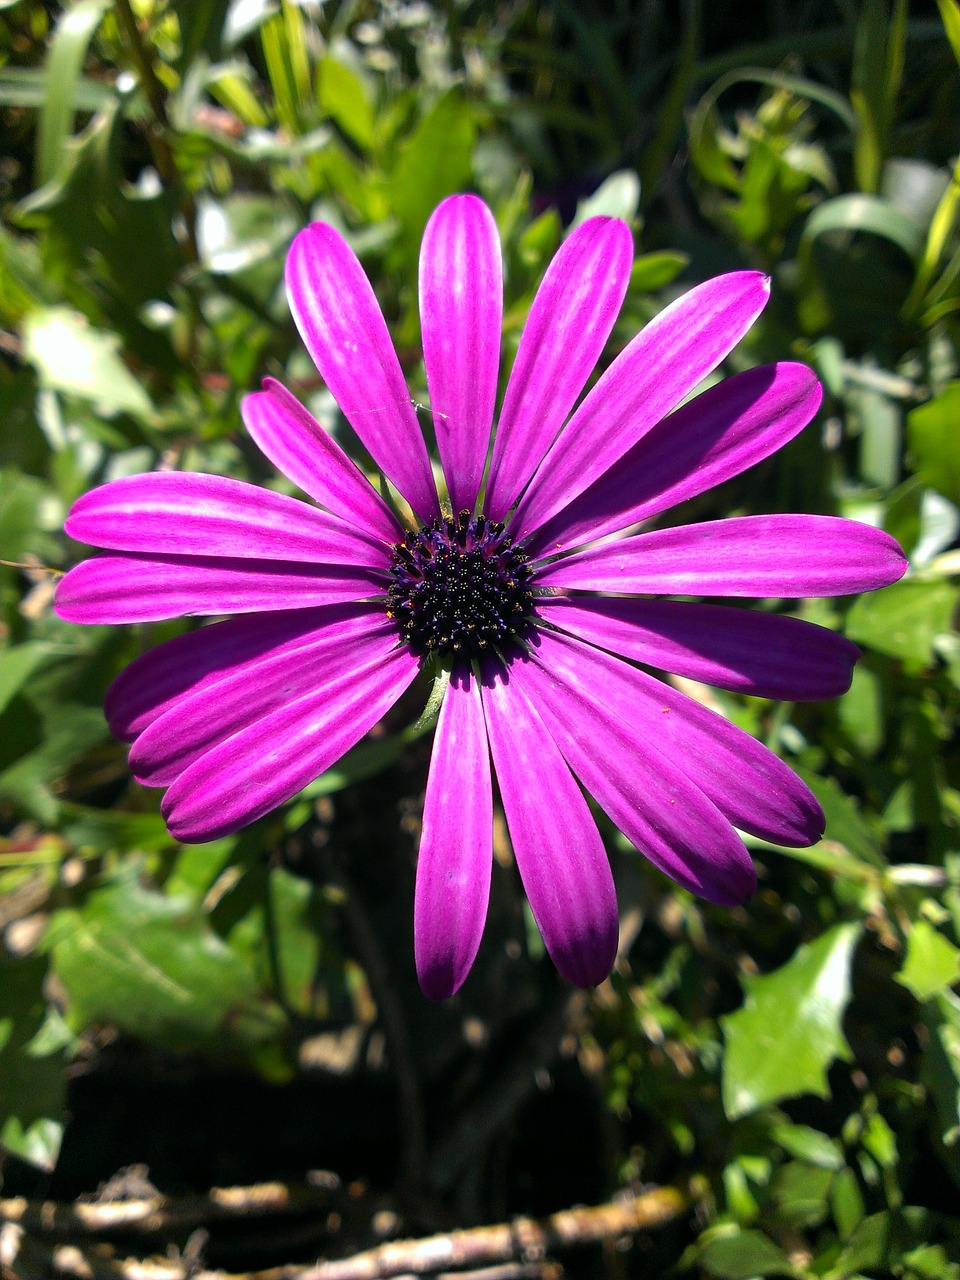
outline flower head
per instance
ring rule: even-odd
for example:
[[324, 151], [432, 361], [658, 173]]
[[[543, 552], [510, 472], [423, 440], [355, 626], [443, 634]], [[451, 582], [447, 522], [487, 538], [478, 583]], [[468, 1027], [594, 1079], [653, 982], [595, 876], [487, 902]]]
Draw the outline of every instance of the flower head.
[[285, 274], [292, 313], [319, 372], [374, 462], [411, 507], [414, 527], [405, 529], [358, 468], [292, 395], [272, 379], [243, 403], [244, 424], [262, 451], [313, 503], [213, 475], [158, 473], [117, 480], [81, 497], [65, 525], [70, 536], [109, 552], [73, 568], [58, 585], [56, 611], [77, 623], [128, 623], [192, 615], [237, 615], [168, 642], [139, 658], [112, 684], [105, 709], [114, 734], [133, 743], [129, 763], [141, 783], [168, 788], [161, 809], [173, 836], [192, 843], [230, 834], [283, 803], [330, 766], [381, 718], [429, 661], [449, 670], [427, 783], [415, 898], [416, 960], [423, 990], [437, 999], [456, 991], [473, 963], [484, 926], [491, 875], [494, 771], [522, 881], [549, 953], [568, 980], [586, 986], [607, 976], [616, 953], [617, 909], [611, 870], [581, 785], [643, 854], [675, 881], [717, 904], [739, 903], [753, 891], [756, 873], [736, 828], [784, 845], [808, 845], [822, 834], [824, 816], [810, 791], [779, 758], [728, 721], [644, 671], [649, 666], [735, 691], [795, 700], [835, 697], [848, 687], [858, 650], [842, 636], [790, 617], [670, 597], [801, 597], [849, 594], [895, 582], [906, 568], [899, 546], [884, 532], [850, 521], [814, 515], [751, 516], [636, 532], [635, 528], [769, 456], [811, 421], [821, 392], [809, 368], [789, 362], [747, 370], [686, 400], [745, 334], [767, 301], [769, 283], [759, 272], [733, 272], [696, 287], [659, 313], [579, 399], [611, 331], [629, 281], [633, 240], [624, 222], [596, 217], [577, 227], [560, 248], [535, 297], [505, 392], [491, 451], [501, 344], [502, 272], [499, 238], [490, 210], [472, 195], [443, 202], [427, 224], [420, 259], [420, 304], [427, 385], [448, 504], [441, 498], [419, 423], [375, 295], [354, 254], [333, 227], [313, 223], [293, 240]]

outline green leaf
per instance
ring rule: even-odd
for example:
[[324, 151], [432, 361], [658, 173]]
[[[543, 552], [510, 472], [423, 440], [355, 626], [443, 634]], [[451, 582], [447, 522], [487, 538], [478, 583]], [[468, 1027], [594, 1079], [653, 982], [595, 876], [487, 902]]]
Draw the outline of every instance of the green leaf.
[[881, 868], [884, 864], [874, 833], [862, 815], [856, 800], [845, 793], [834, 778], [820, 776], [800, 767], [795, 770], [813, 791], [823, 810], [826, 822], [822, 846], [829, 846], [828, 857], [835, 860], [838, 852], [848, 854], [858, 862]]
[[400, 147], [396, 165], [387, 185], [390, 209], [403, 227], [408, 248], [418, 243], [431, 213], [443, 198], [469, 185], [472, 172], [472, 156], [476, 135], [476, 127], [472, 106], [456, 92], [450, 92], [439, 100], [420, 121], [410, 138]]
[[769, 975], [745, 979], [746, 999], [740, 1011], [721, 1019], [727, 1046], [724, 1058], [722, 1091], [725, 1110], [730, 1119], [745, 1115], [779, 1099], [805, 1093], [828, 1097], [827, 1067], [837, 1058], [849, 1059], [850, 1051], [840, 1025], [850, 994], [850, 963], [861, 929], [857, 924], [837, 925], [813, 943], [802, 946], [788, 963]]
[[212, 931], [201, 909], [187, 896], [166, 896], [140, 884], [129, 866], [120, 877], [95, 890], [81, 908], [58, 911], [51, 919], [45, 943], [51, 950], [53, 967], [69, 996], [68, 1020], [75, 1030], [101, 1021], [167, 1049], [204, 1052], [216, 1056], [228, 1055], [274, 1073], [287, 1022], [281, 1010], [263, 991], [250, 964]]
[[616, 171], [603, 181], [596, 191], [578, 203], [571, 229], [592, 217], [601, 216], [618, 218], [630, 223], [636, 217], [639, 207], [641, 194], [640, 181], [635, 171], [626, 169]]
[[43, 1034], [49, 1011], [42, 989], [47, 970], [46, 960], [32, 957], [15, 961], [0, 960], [0, 1146], [29, 1162], [46, 1170], [52, 1170], [58, 1156], [63, 1127], [63, 1111], [65, 1095], [65, 1038]]
[[630, 291], [634, 293], [647, 293], [656, 291], [673, 282], [688, 265], [689, 259], [686, 254], [670, 251], [661, 251], [640, 255], [633, 263], [630, 280]]
[[29, 679], [42, 663], [50, 657], [51, 647], [43, 642], [29, 642], [0, 651], [0, 713], [3, 712], [11, 698]]
[[922, 481], [955, 503], [960, 503], [960, 451], [957, 447], [957, 425], [960, 420], [960, 381], [951, 381], [935, 398], [911, 411], [907, 419], [908, 441], [913, 460], [914, 469]]
[[799, 1159], [824, 1169], [836, 1171], [843, 1168], [843, 1155], [839, 1143], [820, 1131], [809, 1126], [789, 1123], [780, 1123], [771, 1128], [771, 1137], [789, 1153]]
[[333, 119], [345, 135], [364, 150], [368, 151], [373, 148], [375, 119], [373, 110], [365, 87], [361, 78], [341, 61], [328, 55], [318, 65], [316, 74], [318, 103], [323, 113]]
[[929, 1039], [929, 1045], [922, 1061], [921, 1076], [936, 1105], [940, 1140], [948, 1147], [955, 1147], [960, 1141], [960, 1000], [953, 992], [943, 992], [924, 1004], [923, 1016]]
[[830, 1193], [834, 1179], [834, 1171], [800, 1161], [791, 1161], [777, 1169], [771, 1185], [771, 1194], [781, 1216], [793, 1225], [810, 1226], [822, 1222], [828, 1215]]
[[960, 4], [955, 0], [937, 0], [939, 10], [948, 38], [956, 60], [960, 65]]
[[931, 666], [936, 661], [934, 644], [938, 636], [951, 632], [960, 594], [960, 590], [948, 583], [913, 580], [900, 582], [884, 589], [861, 596], [853, 605], [847, 617], [846, 633], [853, 641], [910, 664], [918, 670]]
[[151, 415], [152, 404], [142, 385], [132, 374], [118, 354], [119, 340], [116, 335], [91, 327], [80, 314], [64, 307], [40, 308], [26, 317], [24, 329], [24, 356], [36, 368], [42, 383], [48, 387], [89, 401], [106, 414], [125, 411], [142, 418]]
[[794, 1269], [787, 1255], [760, 1230], [738, 1231], [734, 1234], [713, 1239], [700, 1250], [700, 1261], [707, 1272], [723, 1280], [750, 1280], [753, 1276], [794, 1275]]
[[921, 919], [915, 922], [910, 931], [907, 942], [907, 953], [904, 963], [896, 976], [898, 982], [909, 989], [922, 1002], [960, 980], [960, 950], [949, 941], [944, 935], [925, 920]]
[[78, 83], [89, 44], [108, 6], [108, 0], [80, 0], [62, 15], [52, 39], [46, 74], [46, 92], [39, 120], [36, 171], [38, 184], [49, 182], [59, 174], [65, 159], [64, 144], [72, 130]]

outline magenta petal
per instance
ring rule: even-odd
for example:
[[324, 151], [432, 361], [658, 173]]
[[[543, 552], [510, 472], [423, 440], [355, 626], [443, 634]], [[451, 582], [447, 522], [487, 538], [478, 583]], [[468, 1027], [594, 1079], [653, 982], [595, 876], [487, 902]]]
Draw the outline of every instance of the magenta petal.
[[332, 513], [356, 524], [381, 541], [396, 542], [402, 537], [402, 530], [388, 507], [357, 466], [297, 399], [274, 379], [265, 378], [262, 391], [246, 396], [241, 404], [241, 414], [247, 430], [265, 456], [294, 484]]
[[487, 913], [492, 865], [492, 788], [488, 746], [479, 684], [469, 672], [452, 674], [436, 730], [427, 785], [416, 877], [415, 912], [415, 951], [418, 976], [424, 993], [432, 1000], [445, 999], [459, 989], [470, 970], [479, 947]]
[[[571, 637], [539, 631], [534, 658], [583, 707], [589, 705], [598, 725], [616, 719], [625, 739], [649, 765], [650, 749], [665, 762], [669, 761], [692, 782], [730, 823], [761, 838], [789, 846], [811, 845], [823, 834], [823, 813], [811, 791], [782, 760], [734, 724], [662, 682], [612, 656], [586, 646]], [[592, 746], [592, 734], [583, 733], [583, 739], [604, 766], [606, 754]], [[642, 786], [650, 786], [650, 778], [644, 777]]]
[[247, 615], [206, 626], [170, 640], [140, 655], [118, 675], [107, 690], [103, 708], [113, 736], [130, 742], [185, 697], [240, 672], [254, 669], [263, 658], [299, 648], [329, 630], [335, 631], [354, 620], [365, 622], [384, 616], [382, 603], [347, 604]]
[[144, 786], [169, 786], [179, 774], [218, 744], [285, 705], [334, 685], [352, 673], [358, 679], [366, 668], [384, 661], [396, 645], [396, 630], [382, 614], [378, 617], [356, 617], [328, 626], [299, 645], [266, 655], [182, 698], [150, 724], [137, 739], [128, 757], [133, 774]]
[[538, 528], [611, 467], [661, 419], [673, 410], [727, 355], [753, 324], [769, 297], [769, 280], [759, 272], [735, 272], [707, 281], [681, 296], [655, 317], [628, 346], [595, 385], [554, 444], [516, 509], [514, 529], [521, 537]]
[[356, 567], [317, 566], [279, 562], [165, 556], [142, 556], [120, 553], [95, 557], [76, 566], [58, 582], [53, 610], [66, 621], [90, 624], [114, 624], [152, 621], [191, 615], [202, 616], [299, 608], [385, 596], [385, 579], [373, 572]]
[[154, 472], [118, 479], [82, 495], [73, 506], [64, 526], [67, 533], [78, 541], [113, 550], [153, 554], [312, 562], [316, 564], [357, 565], [386, 571], [391, 563], [391, 549], [381, 540], [356, 532], [348, 523], [297, 500], [251, 484], [214, 475], [180, 472]]
[[590, 811], [554, 740], [522, 692], [514, 684], [511, 670], [485, 676], [483, 699], [489, 741], [513, 849], [530, 906], [547, 950], [562, 975], [577, 986], [595, 985], [608, 976], [615, 958], [618, 938], [618, 922], [615, 890], [608, 860]]
[[498, 229], [489, 208], [474, 195], [450, 196], [437, 207], [426, 226], [420, 254], [419, 289], [423, 352], [437, 444], [454, 513], [474, 509], [484, 470], [497, 393], [503, 301], [502, 262]]
[[580, 596], [572, 598], [546, 597], [537, 602], [543, 620], [618, 655], [679, 675], [754, 696], [795, 701], [821, 700], [838, 697], [848, 689], [860, 650], [842, 635], [802, 620], [740, 608], [665, 600]]
[[353, 673], [270, 714], [217, 745], [178, 776], [162, 801], [161, 810], [173, 837], [187, 843], [200, 843], [230, 834], [289, 800], [351, 748], [392, 706], [417, 675], [419, 664], [408, 648], [398, 648], [359, 676]]
[[648, 532], [561, 559], [536, 570], [535, 585], [620, 593], [797, 598], [851, 594], [895, 583], [907, 569], [907, 561], [897, 542], [883, 531], [852, 520], [816, 515], [761, 515], [727, 519]]
[[736, 905], [751, 895], [756, 885], [755, 870], [744, 846], [727, 819], [679, 766], [608, 710], [576, 684], [542, 666], [538, 657], [534, 662], [514, 663], [511, 672], [515, 682], [540, 706], [568, 763], [609, 817], [646, 858], [673, 880], [707, 900], [723, 905]]
[[502, 519], [534, 472], [576, 402], [610, 335], [628, 286], [633, 252], [632, 236], [625, 222], [600, 217], [587, 220], [573, 231], [551, 262], [531, 306], [507, 387], [497, 429], [484, 507], [492, 519]]
[[791, 362], [752, 369], [730, 377], [691, 400], [659, 423], [602, 476], [534, 533], [528, 545], [531, 555], [569, 548], [648, 519], [737, 475], [776, 452], [810, 422], [820, 405], [823, 391], [809, 367]]
[[325, 223], [313, 223], [295, 237], [286, 262], [286, 287], [291, 310], [305, 344], [329, 390], [374, 460], [424, 522], [439, 513], [438, 499], [428, 455], [405, 380], [376, 297], [356, 256], [339, 234]]

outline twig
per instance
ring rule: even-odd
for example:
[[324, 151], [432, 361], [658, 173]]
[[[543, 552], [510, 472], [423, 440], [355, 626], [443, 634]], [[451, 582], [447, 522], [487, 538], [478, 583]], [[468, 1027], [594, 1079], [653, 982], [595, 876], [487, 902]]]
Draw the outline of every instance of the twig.
[[211, 1222], [298, 1214], [328, 1207], [333, 1193], [339, 1188], [339, 1179], [333, 1174], [317, 1172], [308, 1184], [287, 1184], [276, 1182], [212, 1189], [204, 1195], [170, 1197], [159, 1194], [142, 1198], [75, 1202], [69, 1204], [30, 1200], [24, 1197], [0, 1199], [0, 1219], [22, 1226], [37, 1234], [66, 1238], [79, 1235], [101, 1234], [119, 1230], [152, 1233], [207, 1224]]
[[[691, 1194], [679, 1188], [666, 1186], [598, 1206], [567, 1209], [542, 1219], [517, 1218], [513, 1222], [456, 1231], [426, 1238], [390, 1242], [347, 1258], [305, 1266], [288, 1266], [238, 1274], [211, 1270], [192, 1270], [183, 1261], [115, 1259], [96, 1248], [84, 1251], [66, 1244], [47, 1250], [23, 1233], [13, 1242], [8, 1234], [20, 1230], [8, 1225], [2, 1262], [21, 1280], [53, 1280], [56, 1276], [77, 1280], [408, 1280], [429, 1275], [437, 1280], [466, 1280], [464, 1269], [488, 1268], [485, 1280], [537, 1275], [528, 1269], [542, 1262], [551, 1251], [597, 1243], [661, 1226], [681, 1216], [691, 1203]], [[521, 1263], [528, 1271], [505, 1271], [496, 1264]]]

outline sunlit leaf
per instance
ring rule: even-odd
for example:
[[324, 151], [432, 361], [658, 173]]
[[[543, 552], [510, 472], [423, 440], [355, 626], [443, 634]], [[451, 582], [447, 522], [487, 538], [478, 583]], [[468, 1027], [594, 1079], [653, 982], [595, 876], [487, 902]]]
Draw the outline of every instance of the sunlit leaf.
[[228, 1054], [275, 1073], [286, 1020], [280, 1008], [263, 992], [249, 964], [214, 933], [200, 908], [187, 896], [166, 896], [140, 884], [131, 868], [122, 876], [93, 891], [81, 908], [61, 910], [53, 915], [46, 938], [54, 968], [69, 995], [68, 1018], [75, 1030], [104, 1021], [145, 1040], [172, 1049]]
[[142, 385], [126, 366], [119, 354], [119, 340], [115, 335], [93, 328], [77, 313], [63, 307], [37, 309], [27, 317], [24, 328], [24, 355], [36, 368], [44, 386], [92, 401], [103, 413], [125, 411], [141, 417], [149, 415], [152, 409], [151, 401]]
[[861, 596], [848, 613], [846, 630], [849, 637], [857, 643], [912, 664], [916, 668], [928, 667], [934, 660], [934, 643], [937, 636], [951, 631], [960, 595], [960, 590], [946, 582], [903, 581], [877, 592]]
[[769, 975], [744, 978], [746, 997], [743, 1008], [721, 1020], [727, 1045], [723, 1070], [723, 1101], [728, 1118], [745, 1115], [773, 1101], [805, 1093], [828, 1097], [827, 1069], [836, 1058], [849, 1059], [851, 1053], [840, 1024], [850, 996], [850, 963], [860, 932], [860, 925], [837, 925], [812, 943], [802, 946], [788, 963]]
[[936, 993], [950, 987], [960, 979], [960, 950], [927, 921], [920, 919], [913, 924], [908, 935], [906, 958], [896, 977], [901, 984], [906, 987], [922, 1002]]

